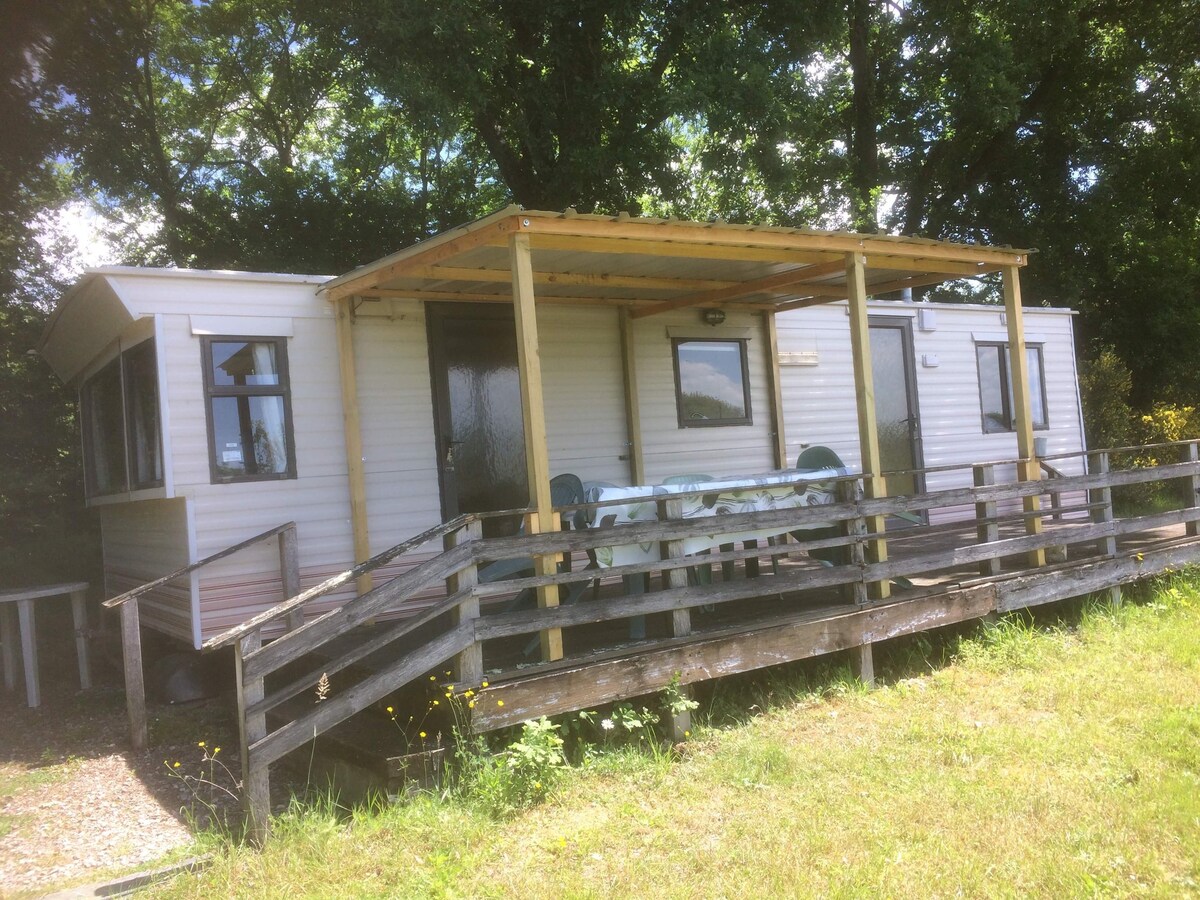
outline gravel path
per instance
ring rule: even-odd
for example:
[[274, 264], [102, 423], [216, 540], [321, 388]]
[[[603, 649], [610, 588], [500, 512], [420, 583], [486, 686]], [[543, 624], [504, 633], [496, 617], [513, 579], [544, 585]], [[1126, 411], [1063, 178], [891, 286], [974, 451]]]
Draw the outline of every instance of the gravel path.
[[[37, 895], [53, 887], [99, 879], [149, 866], [173, 851], [181, 851], [194, 843], [188, 821], [207, 822], [208, 810], [196, 801], [184, 777], [206, 773], [198, 740], [205, 740], [209, 749], [225, 743], [219, 756], [236, 769], [237, 754], [227, 711], [215, 700], [188, 707], [151, 706], [151, 748], [139, 755], [129, 751], [124, 701], [116, 673], [96, 665], [97, 689], [78, 692], [73, 659], [54, 659], [50, 652], [42, 658], [43, 704], [37, 711], [26, 708], [22, 689], [14, 693], [0, 692], [0, 897]], [[236, 801], [215, 790], [216, 807], [224, 817], [237, 817]], [[234, 779], [217, 768], [215, 780], [232, 789]], [[178, 770], [163, 763], [181, 762]]]

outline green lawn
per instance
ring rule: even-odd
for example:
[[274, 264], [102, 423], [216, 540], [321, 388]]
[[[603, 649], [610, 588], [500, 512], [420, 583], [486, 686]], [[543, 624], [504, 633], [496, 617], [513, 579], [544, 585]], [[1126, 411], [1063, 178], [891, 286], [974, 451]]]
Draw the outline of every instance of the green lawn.
[[[606, 753], [561, 775], [544, 802], [500, 822], [468, 798], [427, 799], [339, 820], [313, 809], [283, 818], [265, 851], [227, 847], [208, 873], [161, 888], [166, 897], [477, 897], [1048, 896], [1119, 895], [1200, 896], [1200, 578], [1176, 578], [1113, 615], [1093, 607], [1062, 625], [1037, 629], [1009, 620], [984, 628], [956, 646], [951, 663], [867, 693], [835, 680], [816, 692], [798, 677], [778, 676], [758, 714], [720, 727], [701, 724], [682, 754]], [[718, 703], [709, 721], [729, 723], [729, 703]]]

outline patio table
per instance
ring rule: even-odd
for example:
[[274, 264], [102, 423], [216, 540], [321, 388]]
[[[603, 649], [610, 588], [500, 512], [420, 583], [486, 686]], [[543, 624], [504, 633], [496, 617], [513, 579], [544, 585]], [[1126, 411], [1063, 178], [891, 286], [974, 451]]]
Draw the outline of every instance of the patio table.
[[[657, 499], [682, 494], [683, 518], [687, 519], [823, 505], [834, 502], [834, 479], [848, 474], [844, 468], [792, 469], [754, 475], [728, 476], [709, 481], [626, 487], [594, 484], [585, 486], [588, 502], [654, 497], [629, 503], [597, 508], [592, 526], [659, 520]], [[791, 530], [788, 526], [730, 532], [719, 530], [719, 521], [715, 521], [713, 532], [683, 540], [683, 552], [690, 555], [731, 543], [756, 541], [783, 534]], [[595, 548], [596, 564], [602, 568], [660, 560], [660, 543], [655, 542]], [[812, 479], [807, 485], [793, 485], [798, 479]], [[822, 527], [821, 523], [809, 523], [806, 527]]]

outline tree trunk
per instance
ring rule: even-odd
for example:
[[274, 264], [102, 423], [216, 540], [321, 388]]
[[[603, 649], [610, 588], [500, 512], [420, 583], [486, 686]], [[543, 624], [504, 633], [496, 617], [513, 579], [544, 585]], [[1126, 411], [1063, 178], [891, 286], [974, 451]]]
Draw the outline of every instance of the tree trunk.
[[852, 225], [859, 232], [872, 233], [877, 230], [876, 194], [879, 178], [875, 84], [875, 64], [870, 48], [872, 17], [871, 0], [850, 0], [849, 57], [852, 74], [853, 98], [850, 142]]

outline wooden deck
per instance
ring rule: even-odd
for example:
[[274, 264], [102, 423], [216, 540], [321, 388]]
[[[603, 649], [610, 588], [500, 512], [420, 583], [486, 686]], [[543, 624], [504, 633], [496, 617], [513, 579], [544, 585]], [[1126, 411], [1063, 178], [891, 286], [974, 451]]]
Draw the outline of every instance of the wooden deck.
[[[872, 480], [850, 475], [835, 480], [837, 501], [829, 505], [730, 514], [720, 518], [720, 534], [771, 530], [789, 536], [764, 545], [723, 544], [704, 554], [684, 554], [684, 541], [712, 534], [717, 518], [685, 518], [676, 497], [652, 497], [659, 519], [598, 527], [483, 538], [481, 516], [464, 516], [417, 536], [207, 642], [206, 649], [235, 644], [246, 793], [256, 823], [265, 822], [268, 767], [322, 736], [328, 741], [364, 715], [389, 723], [388, 706], [400, 723], [424, 721], [443, 691], [473, 691], [476, 702], [466, 727], [479, 732], [659, 691], [673, 681], [686, 685], [837, 651], [853, 650], [863, 678], [872, 679], [872, 644], [902, 635], [1100, 591], [1117, 601], [1122, 584], [1200, 562], [1200, 445], [1174, 444], [1183, 462], [1110, 472], [1108, 451], [1090, 453], [1085, 475], [994, 484], [994, 464], [975, 466], [974, 486], [905, 496], [869, 497]], [[434, 541], [442, 541], [444, 550], [339, 608], [298, 624], [305, 603]], [[1159, 494], [1179, 497], [1179, 508], [1150, 514], [1118, 516], [1111, 491], [1158, 482]], [[658, 559], [599, 570], [579, 565], [599, 547], [658, 544]], [[444, 583], [446, 599], [409, 618], [394, 619], [407, 601]], [[973, 520], [932, 526], [900, 524], [942, 510], [973, 510]], [[425, 731], [449, 729], [440, 702]], [[393, 725], [392, 745], [411, 748], [414, 737]], [[495, 579], [492, 563], [508, 560], [516, 576]], [[264, 644], [263, 631], [288, 623], [282, 636]], [[601, 503], [586, 505], [590, 521], [602, 521]]]

